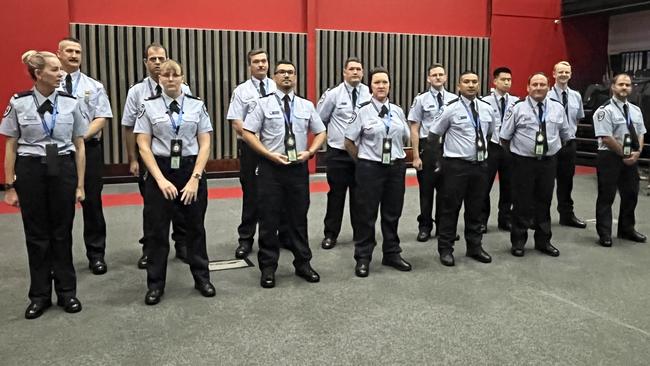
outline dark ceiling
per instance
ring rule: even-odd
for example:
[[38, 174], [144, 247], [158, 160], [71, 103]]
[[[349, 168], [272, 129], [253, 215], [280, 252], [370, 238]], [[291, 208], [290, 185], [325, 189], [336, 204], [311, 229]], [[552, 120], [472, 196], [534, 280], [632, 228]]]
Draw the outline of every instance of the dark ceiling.
[[562, 17], [571, 17], [592, 14], [607, 14], [611, 15], [620, 14], [645, 10], [650, 10], [650, 1], [630, 0], [562, 0]]

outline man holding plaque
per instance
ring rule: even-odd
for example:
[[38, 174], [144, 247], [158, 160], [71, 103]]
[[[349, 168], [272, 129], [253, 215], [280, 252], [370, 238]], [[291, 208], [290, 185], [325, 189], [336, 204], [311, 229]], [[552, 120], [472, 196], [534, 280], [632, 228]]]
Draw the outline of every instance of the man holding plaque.
[[442, 185], [442, 198], [439, 227], [438, 248], [441, 263], [446, 266], [454, 266], [453, 245], [455, 239], [459, 212], [462, 204], [465, 204], [465, 227], [464, 234], [467, 246], [466, 255], [482, 263], [490, 263], [492, 259], [482, 248], [481, 215], [482, 206], [487, 184], [487, 139], [495, 124], [493, 111], [490, 104], [478, 98], [480, 87], [480, 82], [477, 73], [472, 71], [463, 71], [460, 76], [457, 85], [460, 97], [448, 103], [437, 115], [429, 131], [429, 139], [436, 142], [441, 136], [445, 136], [443, 145], [436, 145], [435, 156], [442, 156], [440, 169], [444, 177]]
[[598, 193], [596, 205], [596, 226], [599, 237], [599, 244], [609, 248], [612, 244], [611, 234], [612, 228], [612, 212], [611, 208], [618, 190], [620, 197], [620, 206], [617, 235], [620, 238], [637, 242], [645, 242], [647, 237], [635, 230], [635, 212], [639, 190], [638, 160], [643, 148], [645, 129], [643, 116], [639, 107], [629, 103], [627, 98], [631, 92], [631, 77], [624, 73], [614, 77], [611, 87], [613, 97], [598, 109], [594, 115], [594, 129], [599, 141], [597, 162], [598, 180]]
[[535, 231], [534, 237], [535, 249], [556, 258], [561, 252], [550, 243], [551, 235], [550, 207], [552, 199], [556, 169], [556, 155], [564, 142], [569, 141], [571, 132], [563, 104], [548, 97], [549, 85], [547, 76], [538, 71], [528, 79], [528, 96], [518, 102], [506, 112], [500, 131], [500, 137], [506, 151], [510, 151], [512, 155], [513, 218], [511, 232], [512, 255], [519, 257], [524, 256], [524, 247], [528, 237], [527, 230], [532, 227]]
[[[277, 235], [280, 224], [280, 218], [285, 211], [289, 224], [289, 235], [292, 243], [289, 249], [293, 252], [295, 273], [309, 282], [318, 282], [320, 277], [310, 264], [312, 256], [308, 241], [307, 216], [309, 205], [309, 182], [307, 160], [314, 156], [326, 138], [326, 128], [311, 102], [296, 95], [294, 91], [297, 76], [294, 64], [289, 61], [278, 61], [275, 67], [274, 80], [278, 89], [249, 106], [251, 111], [245, 118], [242, 137], [247, 144], [261, 156], [258, 168], [258, 191], [260, 215], [258, 260], [261, 273], [260, 285], [265, 288], [275, 287], [275, 273], [278, 263], [280, 242]], [[309, 130], [315, 135], [311, 145], [307, 147]]]

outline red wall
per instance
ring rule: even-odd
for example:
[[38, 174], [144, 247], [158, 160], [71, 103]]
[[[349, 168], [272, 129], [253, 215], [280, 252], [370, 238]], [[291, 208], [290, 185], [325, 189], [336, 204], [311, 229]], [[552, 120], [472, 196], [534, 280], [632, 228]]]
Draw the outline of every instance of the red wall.
[[[56, 51], [58, 41], [69, 34], [68, 0], [32, 0], [28, 1], [10, 0], [3, 2], [2, 8], [3, 14], [3, 25], [4, 31], [0, 32], [0, 42], [3, 46], [3, 54], [0, 58], [0, 68], [3, 72], [2, 82], [0, 90], [0, 107], [4, 111], [11, 96], [16, 92], [31, 88], [32, 82], [21, 59], [21, 55], [26, 51], [32, 49], [39, 50]], [[4, 183], [4, 163], [5, 141], [4, 137], [0, 137], [0, 181]]]

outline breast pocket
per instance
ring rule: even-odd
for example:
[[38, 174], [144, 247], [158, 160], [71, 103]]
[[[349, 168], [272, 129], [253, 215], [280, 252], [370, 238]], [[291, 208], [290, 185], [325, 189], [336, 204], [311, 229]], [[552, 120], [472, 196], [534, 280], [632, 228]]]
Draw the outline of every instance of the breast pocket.
[[21, 139], [29, 143], [33, 143], [38, 141], [44, 138], [45, 134], [42, 125], [41, 119], [37, 116], [21, 116], [19, 120], [20, 130]]
[[179, 136], [183, 136], [188, 138], [192, 138], [196, 136], [198, 131], [199, 115], [194, 113], [192, 114], [186, 114], [184, 115], [182, 124], [179, 131]]
[[308, 112], [302, 111], [296, 111], [295, 115], [294, 113], [293, 124], [292, 128], [294, 132], [294, 133], [298, 133], [302, 134], [306, 132], [309, 121], [310, 115]]
[[436, 105], [432, 104], [430, 105], [424, 105], [423, 107], [424, 119], [427, 120], [433, 120], [437, 114], [439, 109]]
[[162, 136], [169, 135], [172, 129], [171, 123], [168, 115], [159, 115], [151, 117], [151, 121], [152, 127], [152, 132], [154, 136]]
[[380, 135], [383, 137], [385, 133], [385, 126], [382, 120], [377, 117], [373, 117], [365, 123], [363, 125], [363, 130], [362, 134], [369, 138], [373, 138], [376, 136]]
[[73, 128], [74, 119], [72, 113], [67, 113], [65, 114], [61, 114], [57, 115], [57, 119], [53, 133], [53, 137], [57, 138], [58, 140], [67, 141], [72, 140]]
[[266, 132], [270, 132], [272, 134], [276, 135], [284, 132], [284, 118], [281, 110], [271, 110], [269, 111], [265, 111], [265, 118], [264, 125], [262, 129]]

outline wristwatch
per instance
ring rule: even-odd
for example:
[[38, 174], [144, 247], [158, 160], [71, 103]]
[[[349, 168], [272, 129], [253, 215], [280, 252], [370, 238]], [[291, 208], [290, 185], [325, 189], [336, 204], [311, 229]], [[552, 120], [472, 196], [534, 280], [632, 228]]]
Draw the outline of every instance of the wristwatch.
[[4, 186], [5, 191], [12, 189], [14, 189], [15, 188], [14, 183], [5, 183]]
[[195, 173], [191, 176], [194, 178], [198, 180], [200, 180], [202, 178], [202, 174], [198, 173]]

